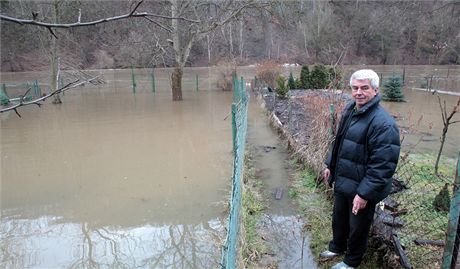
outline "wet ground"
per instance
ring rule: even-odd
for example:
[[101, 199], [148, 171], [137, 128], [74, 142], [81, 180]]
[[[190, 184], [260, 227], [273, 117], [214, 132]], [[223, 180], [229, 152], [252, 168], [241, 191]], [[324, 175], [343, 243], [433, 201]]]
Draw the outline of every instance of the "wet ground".
[[317, 267], [309, 247], [309, 241], [308, 237], [303, 230], [305, 220], [297, 216], [294, 205], [290, 201], [288, 193], [289, 181], [293, 171], [288, 162], [290, 158], [285, 145], [280, 139], [274, 130], [270, 126], [266, 114], [266, 110], [261, 107], [261, 100], [252, 95], [250, 106], [248, 125], [248, 143], [254, 150], [254, 168], [257, 172], [258, 178], [263, 183], [263, 187], [269, 195], [268, 206], [266, 213], [261, 220], [258, 226], [261, 235], [266, 241], [270, 245], [273, 255], [266, 255], [261, 259], [260, 264], [267, 267], [271, 264], [275, 263], [279, 268], [302, 269], [313, 269]]

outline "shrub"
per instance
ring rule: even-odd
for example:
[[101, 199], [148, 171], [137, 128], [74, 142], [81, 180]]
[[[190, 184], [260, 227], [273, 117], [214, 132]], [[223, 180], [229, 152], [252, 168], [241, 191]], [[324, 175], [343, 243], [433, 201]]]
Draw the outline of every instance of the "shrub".
[[278, 77], [276, 80], [277, 85], [276, 90], [276, 92], [279, 97], [284, 98], [286, 97], [288, 92], [289, 92], [289, 88], [286, 82], [286, 78], [285, 78], [282, 76], [278, 76]]
[[305, 89], [309, 89], [310, 87], [310, 73], [309, 69], [307, 65], [303, 65], [301, 70], [300, 77], [301, 88]]
[[[324, 167], [324, 161], [328, 152], [332, 137], [332, 133], [337, 129], [337, 125], [339, 121], [339, 117], [345, 105], [345, 100], [333, 95], [308, 95], [295, 99], [303, 104], [302, 107], [304, 107], [306, 115], [310, 115], [310, 132], [305, 146], [298, 153], [305, 162], [306, 166], [313, 170], [318, 176]], [[331, 118], [330, 105], [334, 105], [333, 121]]]
[[296, 89], [300, 89], [303, 88], [302, 85], [301, 80], [297, 78], [295, 78], [295, 87]]
[[439, 193], [436, 196], [433, 202], [433, 204], [434, 208], [438, 211], [441, 211], [448, 212], [450, 208], [450, 197], [448, 189], [448, 184], [446, 183]]
[[402, 91], [402, 80], [399, 76], [393, 75], [387, 79], [383, 85], [382, 90], [382, 99], [385, 101], [400, 102], [404, 102], [405, 100], [404, 95]]
[[224, 59], [226, 60], [219, 61], [217, 65], [218, 68], [220, 72], [219, 77], [220, 77], [217, 82], [217, 87], [224, 91], [231, 91], [233, 87], [233, 74], [236, 73], [236, 63], [234, 60], [230, 59]]
[[256, 75], [259, 80], [258, 82], [262, 83], [269, 87], [274, 88], [275, 88], [276, 80], [280, 75], [281, 73], [281, 67], [276, 63], [272, 61], [266, 61], [259, 65], [256, 69]]
[[313, 69], [310, 74], [310, 85], [312, 89], [324, 89], [329, 85], [330, 81], [329, 71], [327, 69], [324, 65], [318, 64]]
[[292, 73], [291, 71], [288, 79], [288, 85], [289, 89], [295, 89], [296, 87], [295, 79], [294, 78]]

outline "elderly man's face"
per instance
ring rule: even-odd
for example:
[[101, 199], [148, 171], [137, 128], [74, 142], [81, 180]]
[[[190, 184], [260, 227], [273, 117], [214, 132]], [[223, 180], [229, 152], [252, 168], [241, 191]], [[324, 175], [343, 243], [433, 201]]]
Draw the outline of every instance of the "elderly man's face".
[[378, 89], [372, 87], [369, 79], [359, 80], [353, 79], [352, 82], [352, 96], [355, 100], [357, 108], [360, 108], [370, 101], [373, 98], [377, 95]]

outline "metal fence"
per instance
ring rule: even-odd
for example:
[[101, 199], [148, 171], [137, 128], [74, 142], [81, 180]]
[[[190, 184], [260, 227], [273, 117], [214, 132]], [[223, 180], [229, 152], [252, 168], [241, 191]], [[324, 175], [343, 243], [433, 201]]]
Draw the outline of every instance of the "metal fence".
[[[383, 217], [385, 224], [391, 228], [391, 235], [395, 250], [400, 258], [400, 263], [406, 268], [456, 268], [456, 253], [458, 246], [457, 230], [460, 202], [454, 178], [434, 174], [431, 160], [427, 160], [425, 165], [423, 160], [412, 161], [408, 156], [402, 156], [399, 166], [395, 176], [394, 193], [386, 199], [385, 207], [390, 213]], [[455, 247], [455, 241], [457, 241], [457, 247]], [[448, 230], [448, 225], [452, 226]], [[443, 263], [443, 253], [445, 257]]]
[[247, 127], [247, 121], [248, 103], [249, 97], [245, 89], [243, 77], [239, 82], [235, 74], [233, 77], [233, 87], [234, 91], [232, 107], [232, 122], [233, 144], [233, 162], [232, 185], [232, 191], [230, 205], [230, 212], [228, 224], [228, 231], [225, 244], [222, 249], [222, 269], [231, 269], [236, 268], [236, 262], [238, 243], [238, 236], [239, 228], [240, 212], [242, 197], [242, 188], [241, 190], [244, 161], [244, 156]]

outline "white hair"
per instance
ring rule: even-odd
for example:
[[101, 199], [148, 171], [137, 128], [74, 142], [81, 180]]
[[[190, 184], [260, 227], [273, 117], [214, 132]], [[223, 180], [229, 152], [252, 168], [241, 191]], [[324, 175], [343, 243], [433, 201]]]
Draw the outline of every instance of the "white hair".
[[351, 75], [349, 85], [350, 83], [350, 87], [352, 87], [352, 81], [353, 79], [358, 80], [364, 80], [368, 79], [370, 82], [371, 86], [375, 89], [379, 88], [379, 78], [378, 74], [374, 71], [370, 69], [363, 69], [355, 72]]

